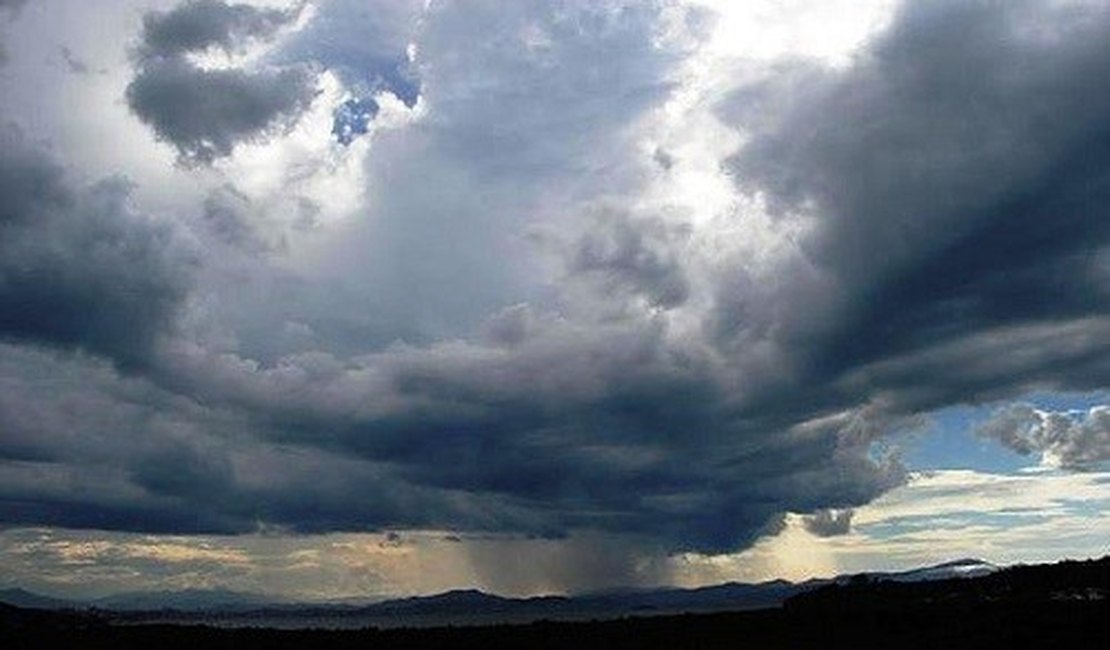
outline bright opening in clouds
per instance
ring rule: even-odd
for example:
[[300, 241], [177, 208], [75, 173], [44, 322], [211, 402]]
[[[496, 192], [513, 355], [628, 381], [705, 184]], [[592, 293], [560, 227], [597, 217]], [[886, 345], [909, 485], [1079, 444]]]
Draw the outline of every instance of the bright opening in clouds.
[[78, 598], [135, 590], [215, 587], [318, 600], [478, 587], [509, 594], [569, 592], [633, 585], [691, 585], [905, 567], [975, 555], [999, 563], [1106, 554], [1110, 494], [1110, 240], [1110, 8], [1100, 2], [587, 0], [247, 0], [0, 1], [0, 582]]

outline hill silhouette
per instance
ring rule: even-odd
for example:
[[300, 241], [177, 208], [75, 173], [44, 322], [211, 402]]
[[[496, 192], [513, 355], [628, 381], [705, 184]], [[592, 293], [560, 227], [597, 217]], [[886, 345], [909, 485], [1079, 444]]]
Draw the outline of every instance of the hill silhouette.
[[1110, 635], [1110, 556], [1101, 559], [1007, 568], [984, 576], [904, 583], [864, 574], [853, 580], [832, 583], [792, 597], [780, 608], [727, 613], [625, 618], [601, 622], [538, 622], [529, 624], [413, 629], [312, 630], [228, 629], [198, 625], [113, 625], [110, 619], [90, 612], [53, 612], [0, 605], [0, 646], [10, 649], [72, 647], [85, 650], [157, 647], [161, 650], [184, 648], [414, 648], [523, 648], [529, 650], [564, 648], [646, 649], [767, 647], [940, 648], [1000, 647], [1013, 648], [1100, 647]]
[[602, 620], [627, 616], [722, 612], [777, 607], [790, 597], [834, 582], [841, 583], [865, 579], [910, 582], [983, 575], [999, 570], [997, 566], [980, 560], [966, 559], [899, 572], [879, 572], [794, 583], [783, 580], [754, 583], [731, 582], [694, 588], [656, 588], [620, 589], [567, 596], [506, 597], [468, 589], [359, 604], [348, 601], [307, 603], [275, 600], [265, 596], [217, 589], [123, 593], [84, 602], [62, 601], [15, 589], [9, 599], [0, 591], [0, 601], [17, 606], [47, 609], [96, 609], [117, 613], [116, 622], [139, 623], [208, 623], [222, 626], [333, 627], [341, 628], [380, 627], [433, 627], [447, 625], [526, 623], [542, 620]]

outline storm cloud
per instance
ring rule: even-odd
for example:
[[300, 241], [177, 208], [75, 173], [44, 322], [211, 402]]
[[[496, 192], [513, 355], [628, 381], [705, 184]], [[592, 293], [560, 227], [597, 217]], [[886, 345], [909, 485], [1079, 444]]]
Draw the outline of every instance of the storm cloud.
[[126, 366], [144, 365], [155, 340], [170, 324], [190, 285], [190, 256], [186, 248], [175, 241], [172, 226], [135, 213], [129, 205], [130, 186], [125, 179], [107, 179], [85, 187], [72, 183], [58, 163], [11, 125], [0, 132], [0, 190], [0, 233], [0, 335], [5, 339], [82, 350], [109, 357]]
[[[752, 130], [751, 141], [731, 159], [731, 170], [740, 185], [766, 198], [781, 220], [801, 219], [809, 223], [796, 259], [783, 262], [778, 271], [793, 280], [770, 299], [784, 315], [773, 339], [810, 382], [882, 384], [905, 409], [920, 409], [1040, 382], [1062, 388], [1090, 391], [1106, 382], [1103, 338], [1107, 308], [1105, 254], [1110, 238], [1107, 215], [1107, 134], [1110, 96], [1098, 82], [1110, 65], [1110, 51], [1105, 40], [1106, 7], [1057, 7], [1043, 3], [937, 2], [905, 4], [886, 34], [846, 69], [826, 69], [806, 63], [790, 64], [783, 73], [737, 93], [721, 110]], [[762, 305], [744, 305], [756, 296], [721, 297], [722, 337], [745, 331], [744, 314]], [[1034, 342], [1055, 327], [1067, 332], [1068, 345], [1046, 350]], [[963, 356], [950, 370], [927, 373], [922, 363], [931, 357], [950, 359], [957, 348]], [[995, 352], [1000, 338], [1009, 338], [1025, 358]]]
[[[180, 231], [136, 213], [123, 180], [83, 183], [13, 130], [0, 153], [0, 321], [3, 430], [0, 517], [4, 522], [133, 531], [239, 534], [268, 528], [297, 532], [416, 530], [580, 540], [552, 568], [577, 585], [596, 572], [631, 581], [638, 568], [608, 549], [628, 545], [647, 555], [730, 552], [782, 531], [790, 511], [817, 537], [848, 534], [854, 511], [907, 480], [907, 468], [883, 445], [943, 407], [1016, 399], [1030, 392], [1104, 389], [1110, 376], [1110, 110], [1108, 9], [1089, 3], [935, 1], [903, 4], [888, 26], [842, 65], [795, 59], [725, 68], [736, 76], [706, 82], [707, 66], [691, 65], [709, 21], [702, 10], [635, 2], [433, 3], [422, 11], [390, 4], [371, 30], [382, 40], [319, 42], [320, 29], [375, 18], [353, 2], [320, 3], [318, 15], [205, 0], [147, 14], [133, 47], [126, 108], [178, 151], [189, 198], [167, 196]], [[1068, 470], [1106, 459], [1103, 410], [1078, 418], [1014, 407], [983, 433], [1023, 453], [1049, 452]], [[671, 133], [684, 109], [732, 135], [736, 147], [704, 165]], [[297, 182], [316, 174], [352, 205], [302, 228], [285, 228], [280, 219], [312, 203]], [[331, 111], [368, 92], [382, 101], [372, 127], [342, 148], [332, 141]], [[686, 209], [673, 191], [698, 163], [730, 194], [716, 215]], [[243, 142], [272, 147], [256, 159], [234, 160]], [[201, 65], [208, 56], [228, 59], [229, 67]], [[204, 249], [190, 260], [180, 239]]]

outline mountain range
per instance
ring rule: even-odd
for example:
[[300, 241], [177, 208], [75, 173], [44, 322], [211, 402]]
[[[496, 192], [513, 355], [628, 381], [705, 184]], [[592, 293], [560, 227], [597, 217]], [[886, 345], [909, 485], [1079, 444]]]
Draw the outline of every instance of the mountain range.
[[[470, 590], [379, 603], [381, 615], [405, 616], [404, 609], [425, 616], [424, 623], [380, 625], [357, 614], [373, 608], [349, 607], [350, 616], [342, 621], [265, 618], [190, 618], [170, 612], [122, 613], [96, 609], [75, 611], [23, 608], [0, 603], [0, 647], [12, 650], [36, 650], [53, 647], [79, 647], [85, 650], [125, 650], [129, 648], [240, 650], [259, 647], [269, 650], [397, 648], [457, 648], [557, 650], [671, 650], [675, 648], [730, 649], [738, 647], [851, 648], [1086, 648], [1110, 637], [1110, 555], [1100, 559], [1014, 566], [994, 570], [983, 562], [960, 561], [903, 573], [877, 573], [838, 577], [791, 596], [779, 606], [725, 611], [668, 615], [664, 612], [567, 620], [547, 617], [522, 624], [482, 625], [475, 613], [533, 607], [549, 613], [568, 606], [613, 597], [626, 608], [629, 592], [560, 598], [508, 599]], [[470, 611], [467, 625], [428, 625], [429, 611]], [[731, 589], [724, 585], [686, 592], [710, 593]], [[633, 593], [660, 598], [672, 589]], [[787, 587], [788, 583], [764, 583], [763, 589]]]
[[631, 589], [566, 596], [510, 598], [473, 590], [455, 590], [433, 595], [394, 599], [369, 604], [280, 602], [262, 595], [223, 590], [190, 590], [123, 593], [91, 601], [69, 601], [40, 595], [18, 588], [0, 590], [0, 603], [39, 609], [95, 609], [125, 620], [175, 622], [204, 620], [230, 626], [263, 624], [291, 627], [322, 625], [330, 627], [395, 626], [419, 627], [450, 624], [518, 623], [539, 620], [600, 620], [627, 616], [750, 610], [779, 606], [789, 597], [831, 584], [853, 584], [876, 582], [908, 583], [981, 576], [1000, 570], [994, 565], [977, 559], [964, 559], [902, 572], [874, 572], [794, 583], [780, 580], [751, 584], [734, 582], [698, 588]]

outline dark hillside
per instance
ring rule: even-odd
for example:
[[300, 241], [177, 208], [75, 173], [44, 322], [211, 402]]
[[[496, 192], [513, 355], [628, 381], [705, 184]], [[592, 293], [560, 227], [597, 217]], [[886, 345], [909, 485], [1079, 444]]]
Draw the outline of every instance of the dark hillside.
[[1110, 634], [1110, 557], [1099, 560], [1010, 568], [989, 576], [921, 583], [901, 583], [862, 578], [845, 585], [832, 585], [791, 598], [783, 608], [744, 612], [625, 619], [603, 622], [567, 623], [540, 622], [529, 625], [357, 631], [226, 629], [198, 626], [148, 625], [114, 626], [92, 614], [57, 613], [8, 607], [0, 608], [0, 646], [9, 649], [70, 648], [115, 650], [126, 648], [173, 650], [179, 648], [234, 649], [460, 648], [540, 650], [562, 648], [578, 650], [754, 648], [772, 647], [935, 648], [1039, 648], [1102, 647]]

